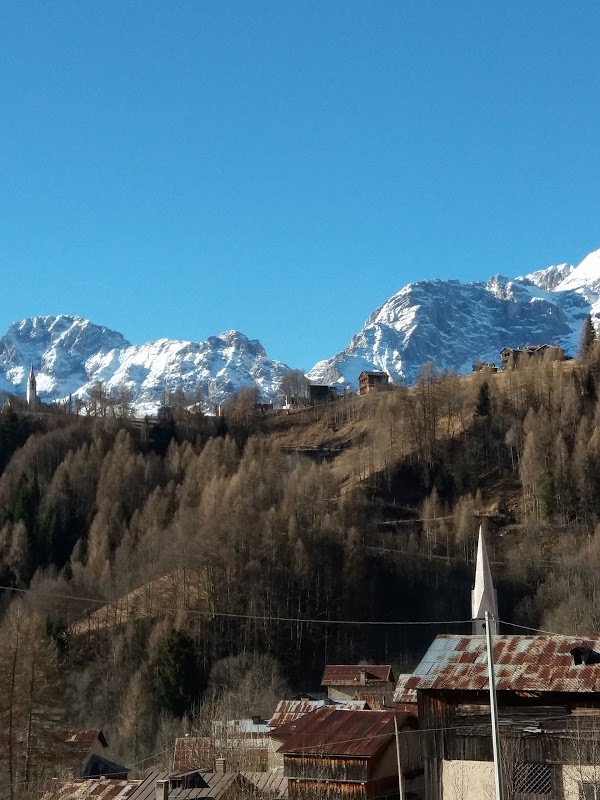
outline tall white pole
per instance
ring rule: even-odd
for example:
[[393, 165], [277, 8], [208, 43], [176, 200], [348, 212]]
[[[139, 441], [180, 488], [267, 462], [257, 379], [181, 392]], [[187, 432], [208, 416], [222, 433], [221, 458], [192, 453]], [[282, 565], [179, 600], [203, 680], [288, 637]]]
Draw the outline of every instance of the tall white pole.
[[487, 610], [485, 613], [485, 622], [488, 666], [490, 704], [492, 736], [494, 767], [495, 789], [495, 794], [496, 800], [502, 800], [503, 796], [502, 787], [501, 759], [498, 720], [498, 713], [493, 653], [491, 629], [492, 618]]
[[404, 800], [404, 785], [400, 753], [399, 738], [398, 726], [397, 722], [397, 718], [398, 717], [394, 716], [395, 743], [396, 743], [397, 766], [398, 770], [398, 780], [399, 796], [400, 800]]

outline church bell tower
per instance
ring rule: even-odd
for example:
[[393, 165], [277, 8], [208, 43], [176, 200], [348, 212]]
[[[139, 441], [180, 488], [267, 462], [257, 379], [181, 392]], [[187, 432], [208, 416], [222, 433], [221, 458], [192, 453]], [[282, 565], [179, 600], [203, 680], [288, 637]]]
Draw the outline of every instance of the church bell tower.
[[498, 617], [497, 594], [493, 584], [492, 576], [485, 543], [483, 524], [479, 528], [479, 533], [474, 587], [471, 594], [473, 634], [485, 634], [485, 612], [488, 611], [490, 616], [494, 618], [490, 623], [492, 636], [498, 634]]
[[26, 395], [27, 403], [29, 410], [35, 410], [37, 407], [37, 395], [36, 380], [34, 372], [33, 365], [31, 365], [29, 374], [28, 378]]

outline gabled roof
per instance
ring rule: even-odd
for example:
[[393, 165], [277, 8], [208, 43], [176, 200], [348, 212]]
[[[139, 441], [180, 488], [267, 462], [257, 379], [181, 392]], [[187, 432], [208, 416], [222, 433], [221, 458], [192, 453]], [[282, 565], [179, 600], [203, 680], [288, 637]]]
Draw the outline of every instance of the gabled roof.
[[375, 683], [388, 683], [394, 681], [391, 665], [362, 665], [327, 665], [325, 669], [322, 681], [322, 686], [346, 686], [354, 684], [361, 686], [361, 672], [364, 671], [366, 681], [364, 685], [369, 685]]
[[103, 776], [117, 778], [126, 779], [130, 770], [126, 766], [110, 760], [100, 755], [92, 754], [88, 759], [80, 777], [95, 778]]
[[303, 716], [297, 723], [296, 731], [281, 744], [277, 751], [286, 755], [325, 757], [331, 756], [369, 758], [376, 755], [389, 744], [394, 735], [394, 716], [398, 721], [398, 727], [416, 727], [416, 720], [414, 716], [405, 712], [379, 711], [339, 711], [327, 708]]
[[[253, 788], [250, 782], [239, 773], [229, 773], [200, 771], [201, 782], [205, 786], [194, 788], [174, 788], [169, 790], [169, 800], [216, 800], [225, 799], [227, 794], [234, 791], [238, 786], [247, 786], [250, 790]], [[132, 795], [128, 796], [128, 800], [156, 800], [156, 790], [155, 785], [158, 780], [166, 780], [176, 777], [182, 773], [170, 772], [151, 772], [140, 782]]]
[[387, 372], [381, 371], [362, 371], [359, 376], [359, 380], [364, 375], [368, 377], [384, 377], [389, 378], [389, 376]]
[[[600, 692], [600, 664], [591, 659], [586, 663], [577, 665], [572, 651], [579, 649], [600, 655], [600, 636], [582, 637], [555, 635], [502, 635], [493, 637], [493, 653], [498, 691], [563, 692]], [[466, 691], [488, 690], [487, 657], [485, 636], [438, 635], [412, 675], [406, 682], [405, 689], [426, 690], [430, 689]]]
[[82, 730], [70, 730], [60, 734], [60, 738], [69, 749], [76, 752], [80, 752], [85, 755], [98, 740], [105, 749], [108, 745], [107, 741], [101, 729], [84, 729]]

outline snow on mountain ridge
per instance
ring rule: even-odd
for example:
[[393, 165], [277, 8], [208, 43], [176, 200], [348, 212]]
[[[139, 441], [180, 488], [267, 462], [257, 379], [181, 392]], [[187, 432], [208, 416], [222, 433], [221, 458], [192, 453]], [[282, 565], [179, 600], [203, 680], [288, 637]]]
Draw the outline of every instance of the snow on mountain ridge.
[[361, 370], [386, 371], [394, 382], [413, 382], [423, 364], [431, 360], [438, 369], [454, 368], [459, 372], [469, 371], [476, 360], [497, 362], [500, 350], [506, 346], [519, 347], [531, 343], [558, 343], [570, 354], [575, 354], [583, 318], [590, 312], [600, 320], [600, 250], [583, 260], [578, 267], [565, 264], [533, 272], [514, 279], [501, 275], [492, 276], [487, 282], [462, 283], [456, 280], [432, 280], [410, 283], [370, 314], [361, 331], [354, 335], [346, 348], [332, 358], [319, 361], [307, 375], [311, 380], [355, 387]]
[[62, 315], [57, 317], [34, 317], [12, 324], [0, 341], [0, 389], [23, 393], [29, 364], [33, 364], [37, 374], [38, 392], [42, 399], [62, 399], [70, 396], [85, 397], [95, 383], [102, 382], [108, 391], [118, 393], [123, 386], [130, 389], [135, 410], [137, 414], [155, 413], [165, 392], [181, 389], [194, 396], [200, 395], [205, 407], [222, 402], [235, 391], [256, 386], [264, 400], [275, 399], [283, 375], [290, 369], [284, 363], [269, 359], [261, 343], [231, 329], [201, 342], [178, 341], [164, 338], [140, 345], [133, 345], [120, 334], [81, 318]]
[[[423, 364], [431, 360], [439, 369], [454, 367], [459, 372], [469, 371], [474, 360], [497, 361], [502, 347], [548, 342], [560, 344], [571, 356], [575, 353], [583, 319], [590, 312], [600, 328], [600, 250], [596, 250], [575, 267], [564, 263], [515, 278], [495, 274], [486, 282], [461, 283], [457, 280], [429, 280], [409, 283], [371, 313], [341, 353], [318, 362], [309, 373], [310, 380], [356, 388], [361, 370], [383, 370], [395, 381], [413, 382]], [[260, 342], [232, 329], [199, 342], [162, 339], [134, 346], [120, 334], [83, 318], [60, 315], [31, 318], [14, 323], [0, 339], [0, 390], [24, 392], [28, 364], [33, 363], [38, 375], [38, 390], [43, 399], [86, 395], [97, 380], [116, 394], [123, 385], [130, 389], [137, 414], [154, 413], [166, 391], [181, 389], [192, 394], [200, 393], [207, 408], [242, 388], [256, 386], [264, 400], [276, 398], [280, 381], [289, 367], [269, 358]]]

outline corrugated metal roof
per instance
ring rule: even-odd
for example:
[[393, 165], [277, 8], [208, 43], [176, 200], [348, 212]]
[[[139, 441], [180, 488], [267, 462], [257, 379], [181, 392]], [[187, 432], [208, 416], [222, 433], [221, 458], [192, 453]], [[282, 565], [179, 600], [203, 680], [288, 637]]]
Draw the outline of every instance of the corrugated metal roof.
[[[107, 747], [107, 741], [101, 729], [84, 729], [82, 730], [70, 730], [64, 732], [64, 742], [68, 745], [81, 750], [83, 752], [87, 752], [94, 744], [98, 739], [103, 747]], [[58, 734], [60, 735], [62, 739], [62, 734]]]
[[252, 783], [260, 794], [269, 795], [279, 800], [287, 797], [288, 787], [288, 779], [284, 776], [282, 767], [266, 772], [249, 772], [245, 771], [240, 774]]
[[327, 707], [307, 715], [298, 720], [296, 731], [284, 740], [277, 752], [285, 754], [329, 757], [333, 756], [348, 757], [372, 757], [385, 747], [394, 734], [394, 717], [397, 717], [399, 727], [416, 725], [415, 717], [405, 712], [379, 711], [338, 711]]
[[362, 665], [326, 665], [322, 681], [322, 686], [345, 686], [354, 684], [361, 685], [361, 672], [365, 672], [365, 685], [369, 685], [373, 683], [388, 683], [394, 681], [391, 665]]
[[209, 737], [186, 737], [182, 738], [176, 738], [174, 752], [172, 767], [174, 771], [181, 771], [202, 768], [207, 769], [212, 768], [215, 755], [213, 745]]
[[140, 780], [126, 780], [103, 778], [99, 779], [74, 779], [64, 782], [56, 780], [56, 785], [50, 788], [43, 793], [41, 800], [98, 800], [129, 800], [135, 790], [140, 784]]
[[354, 696], [353, 701], [364, 703], [370, 710], [378, 710], [393, 709], [394, 705], [393, 697], [393, 693], [387, 690], [369, 690], [365, 691], [357, 691]]
[[399, 674], [393, 698], [396, 705], [417, 704], [417, 697], [416, 690], [407, 686], [409, 679], [413, 677], [412, 673], [408, 673], [404, 674]]
[[306, 714], [317, 710], [325, 706], [325, 700], [281, 700], [278, 704], [268, 724], [273, 728], [281, 726], [293, 721]]
[[364, 699], [358, 698], [353, 700], [343, 701], [319, 700], [284, 700], [279, 702], [274, 713], [269, 722], [270, 728], [278, 728], [293, 722], [303, 716], [304, 714], [312, 712], [324, 707], [330, 707], [339, 710], [363, 710], [367, 708], [368, 702]]
[[[502, 635], [493, 637], [493, 653], [498, 691], [575, 692], [600, 692], [600, 663], [575, 664], [571, 651], [578, 647], [600, 653], [600, 636], [582, 637], [555, 635]], [[405, 683], [405, 690], [428, 689], [453, 690], [481, 690], [488, 689], [486, 640], [484, 636], [439, 635], [434, 641], [413, 674]]]

